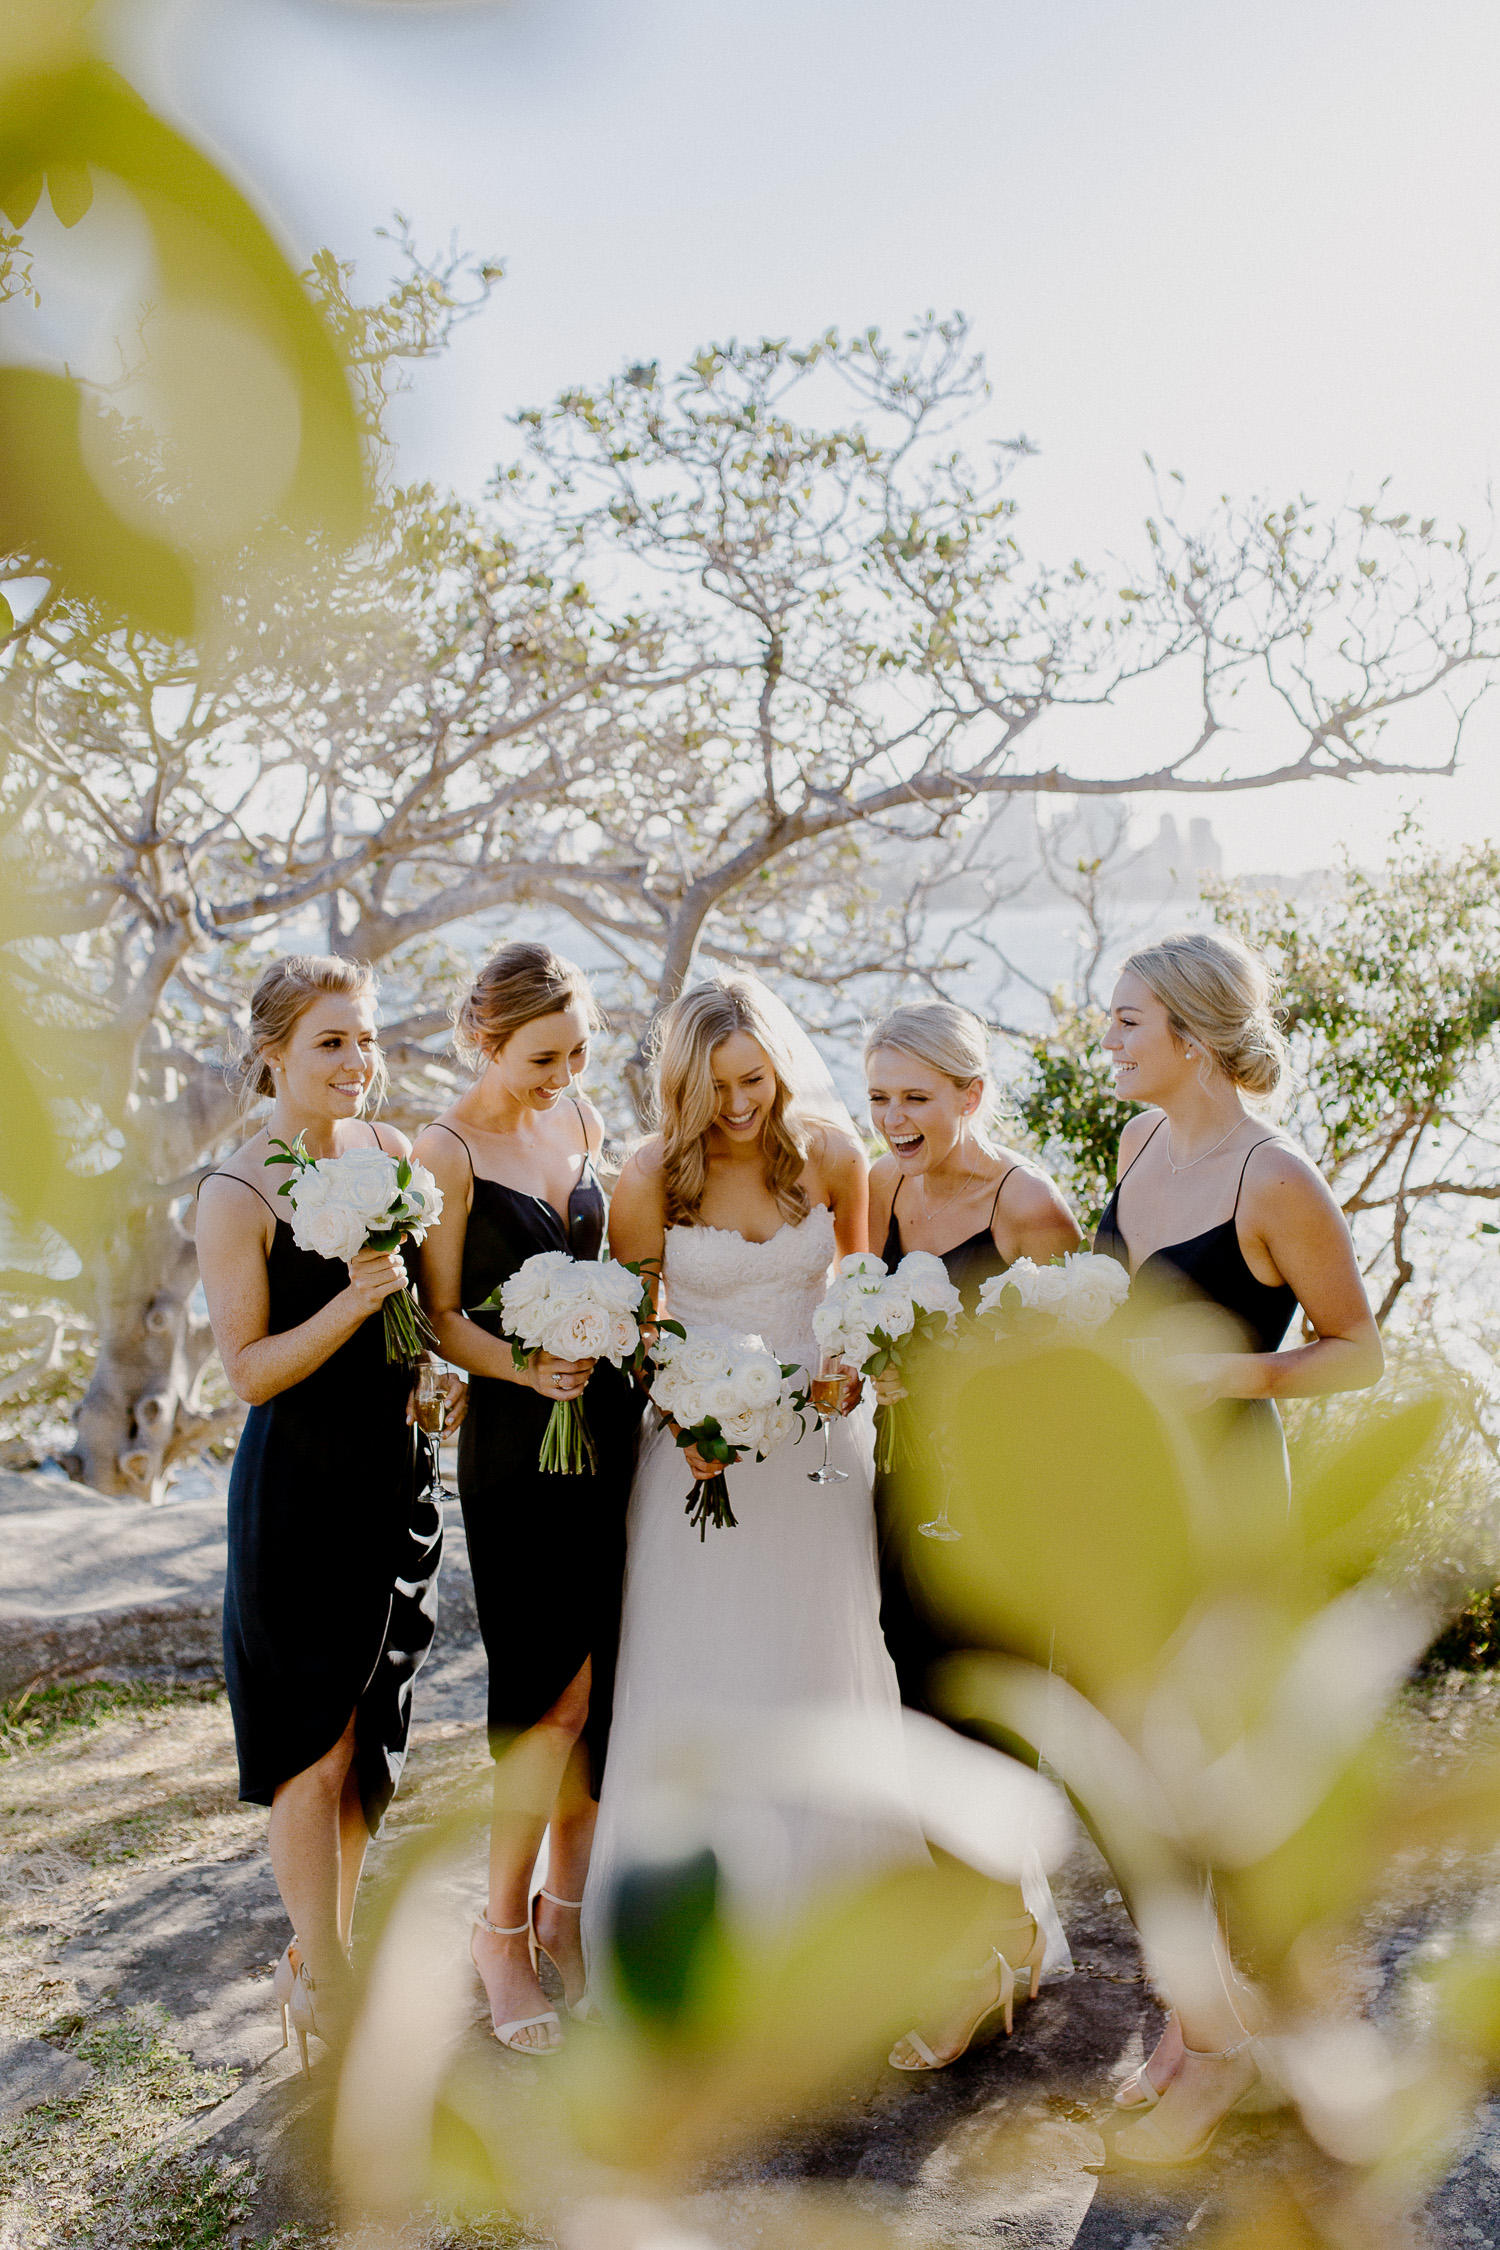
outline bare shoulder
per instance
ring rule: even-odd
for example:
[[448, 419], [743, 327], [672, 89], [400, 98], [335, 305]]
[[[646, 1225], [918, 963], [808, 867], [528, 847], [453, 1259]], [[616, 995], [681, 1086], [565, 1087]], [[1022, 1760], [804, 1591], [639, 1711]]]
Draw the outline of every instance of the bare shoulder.
[[449, 1174], [468, 1179], [469, 1163], [465, 1145], [459, 1136], [441, 1120], [434, 1120], [420, 1130], [415, 1140], [415, 1154], [440, 1179]]
[[1151, 1135], [1161, 1123], [1164, 1113], [1159, 1109], [1147, 1108], [1129, 1120], [1122, 1130], [1117, 1167], [1117, 1178], [1140, 1152]]
[[279, 1177], [266, 1175], [262, 1150], [265, 1135], [258, 1135], [204, 1178], [198, 1189], [195, 1235], [203, 1248], [215, 1241], [230, 1245], [260, 1238], [264, 1241], [275, 1216], [274, 1199]]
[[653, 1199], [659, 1202], [664, 1198], [663, 1146], [660, 1136], [653, 1135], [641, 1142], [628, 1153], [621, 1167], [615, 1190], [615, 1197], [625, 1196], [643, 1204]]
[[393, 1126], [375, 1121], [370, 1121], [379, 1145], [385, 1153], [399, 1157], [410, 1155], [413, 1146], [406, 1136]]
[[828, 1180], [842, 1181], [855, 1176], [863, 1176], [868, 1168], [864, 1148], [854, 1136], [831, 1122], [818, 1122], [809, 1131], [809, 1167]]
[[1050, 1176], [1006, 1150], [1012, 1168], [1004, 1176], [1002, 1205], [1007, 1206], [1014, 1217], [1021, 1221], [1042, 1221], [1060, 1213], [1071, 1218], [1065, 1199]]
[[1283, 1209], [1337, 1209], [1334, 1197], [1309, 1155], [1277, 1130], [1255, 1143], [1246, 1157], [1243, 1170], [1242, 1203], [1258, 1214], [1278, 1206]]

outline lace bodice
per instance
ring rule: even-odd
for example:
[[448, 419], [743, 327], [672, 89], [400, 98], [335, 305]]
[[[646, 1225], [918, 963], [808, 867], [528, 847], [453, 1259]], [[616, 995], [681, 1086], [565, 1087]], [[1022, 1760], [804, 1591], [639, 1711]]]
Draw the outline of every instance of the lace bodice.
[[816, 1350], [811, 1316], [824, 1295], [836, 1248], [831, 1211], [819, 1205], [797, 1224], [786, 1224], [766, 1242], [753, 1242], [736, 1231], [702, 1225], [670, 1228], [666, 1234], [664, 1270], [667, 1313], [689, 1325], [696, 1319], [759, 1335], [781, 1360], [811, 1368]]

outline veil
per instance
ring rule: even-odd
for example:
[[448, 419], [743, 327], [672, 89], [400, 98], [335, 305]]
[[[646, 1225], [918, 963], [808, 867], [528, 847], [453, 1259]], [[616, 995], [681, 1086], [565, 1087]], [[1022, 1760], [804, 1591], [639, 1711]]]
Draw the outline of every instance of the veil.
[[752, 971], [736, 967], [726, 971], [724, 978], [749, 987], [768, 1027], [774, 1032], [788, 1060], [786, 1082], [790, 1108], [797, 1119], [830, 1125], [859, 1143], [863, 1140], [827, 1066], [808, 1034], [784, 1002]]

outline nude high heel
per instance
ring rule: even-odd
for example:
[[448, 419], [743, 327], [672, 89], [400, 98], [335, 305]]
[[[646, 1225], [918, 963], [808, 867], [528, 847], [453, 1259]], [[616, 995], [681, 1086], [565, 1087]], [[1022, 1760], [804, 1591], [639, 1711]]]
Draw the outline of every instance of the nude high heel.
[[300, 1966], [300, 1952], [296, 1961], [292, 1957], [299, 1947], [295, 1932], [274, 1967], [272, 1984], [273, 2000], [280, 2010], [283, 2050], [289, 2046], [289, 2012]]
[[[1184, 2047], [1184, 2056], [1207, 2060], [1226, 2060], [1249, 2050], [1253, 2074], [1248, 2086], [1226, 2104], [1220, 2114], [1190, 2147], [1174, 2143], [1158, 2117], [1149, 2115], [1116, 2133], [1110, 2151], [1111, 2159], [1146, 2168], [1167, 2168], [1195, 2163], [1207, 2153], [1228, 2115], [1243, 2107], [1268, 2105], [1251, 2103], [1262, 2083], [1260, 2042], [1256, 2036], [1250, 2035], [1223, 2050], [1201, 2051]], [[1155, 2109], [1156, 2101], [1146, 2106]]]
[[[509, 2050], [528, 2057], [541, 2057], [561, 2051], [561, 2022], [555, 2010], [548, 2008], [543, 2013], [498, 2024], [491, 2013], [491, 2028], [496, 2039]], [[474, 1926], [494, 1935], [509, 1936], [525, 1933], [528, 1938], [528, 1952], [535, 1972], [538, 1947], [531, 1915], [522, 1925], [508, 1926], [496, 1925], [482, 1912], [474, 1916]], [[532, 2027], [542, 2027], [557, 2036], [541, 2046], [519, 2044], [515, 2035]], [[470, 1955], [473, 1961], [473, 1944], [471, 1936]]]
[[[536, 1927], [537, 1900], [543, 1898], [556, 1905], [574, 1910], [581, 1910], [583, 1901], [567, 1900], [541, 1886], [532, 1899], [529, 1946], [533, 1969], [539, 1973], [539, 1957], [546, 1957], [563, 1985], [566, 1997], [566, 1985], [561, 1967], [541, 1940]], [[567, 2001], [570, 2018], [582, 2022], [599, 2022], [602, 2014], [590, 1997], [586, 1984], [577, 2001]]]
[[1032, 1933], [1027, 1950], [1014, 1966], [1001, 1947], [991, 1947], [991, 1958], [998, 1970], [999, 1988], [996, 1999], [984, 2006], [971, 2024], [961, 2044], [953, 2054], [940, 2060], [916, 2030], [904, 2034], [904, 2044], [914, 2049], [920, 2060], [915, 2062], [898, 2060], [895, 2048], [888, 2057], [889, 2067], [909, 2072], [928, 2071], [949, 2067], [966, 2054], [989, 2020], [999, 2013], [1006, 2036], [1012, 2035], [1016, 1997], [1036, 1998], [1045, 1951], [1045, 1938], [1034, 1917], [1027, 1914], [1000, 1925], [1004, 1931], [1029, 1929]]

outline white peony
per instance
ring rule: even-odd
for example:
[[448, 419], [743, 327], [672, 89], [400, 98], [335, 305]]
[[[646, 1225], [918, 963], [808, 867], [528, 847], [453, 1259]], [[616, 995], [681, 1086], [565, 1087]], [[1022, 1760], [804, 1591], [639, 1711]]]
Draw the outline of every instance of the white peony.
[[705, 1411], [723, 1425], [744, 1414], [746, 1403], [733, 1373], [723, 1373], [704, 1387]]
[[628, 1313], [612, 1312], [609, 1319], [609, 1341], [601, 1354], [617, 1366], [634, 1354], [638, 1346], [640, 1333], [636, 1320]]

